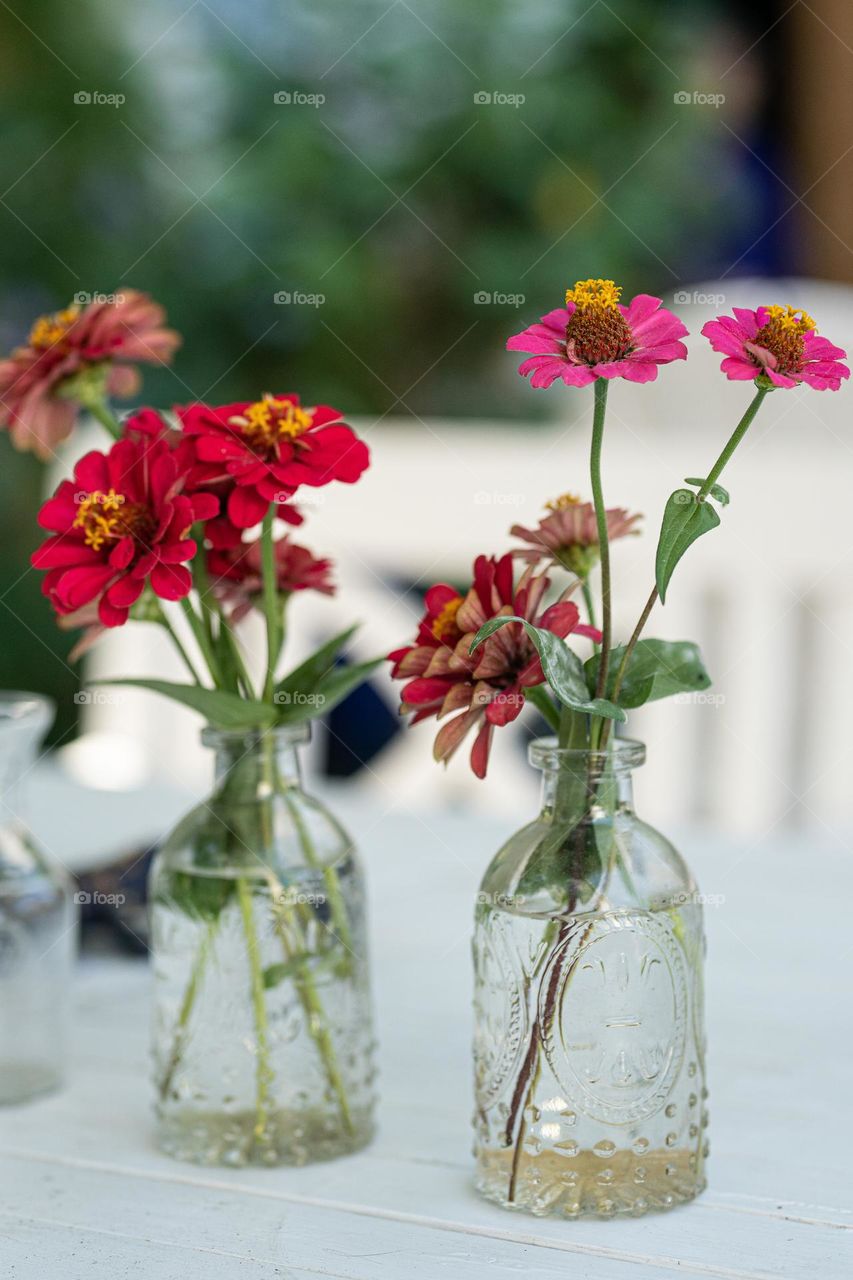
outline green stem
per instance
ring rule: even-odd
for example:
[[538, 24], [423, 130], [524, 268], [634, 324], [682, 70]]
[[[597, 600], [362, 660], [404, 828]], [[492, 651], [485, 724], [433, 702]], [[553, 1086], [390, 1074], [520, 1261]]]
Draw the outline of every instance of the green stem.
[[[697, 495], [698, 501], [703, 501], [708, 495], [747, 432], [771, 387], [758, 387], [756, 393], [703, 483]], [[611, 694], [611, 701], [616, 702], [632, 655], [658, 598], [658, 592], [656, 586], [650, 594], [623, 654], [616, 676]], [[610, 727], [609, 723], [604, 726], [602, 733], [601, 746], [606, 745]]]
[[271, 504], [263, 521], [261, 539], [264, 611], [266, 616], [267, 638], [267, 669], [263, 695], [265, 700], [270, 701], [273, 697], [276, 664], [281, 649], [282, 637], [280, 622], [281, 605], [278, 594], [273, 529], [275, 514], [275, 506]]
[[[601, 475], [601, 460], [608, 387], [607, 379], [598, 378], [594, 384], [595, 396], [593, 424], [590, 458], [590, 474], [599, 545], [601, 573], [602, 619], [602, 643], [596, 690], [596, 697], [603, 697], [606, 690], [612, 632], [611, 580], [608, 530]], [[598, 729], [593, 725], [593, 736], [597, 737]]]
[[595, 606], [592, 591], [587, 578], [583, 578], [581, 587], [587, 613], [587, 619], [590, 626], [595, 627], [596, 621]]
[[187, 1029], [214, 938], [219, 924], [218, 916], [209, 923], [198, 950], [190, 975], [177, 1022], [170, 1058], [159, 1085], [159, 1094], [162, 1102], [168, 1096], [174, 1076], [184, 1052]]
[[179, 654], [196, 685], [202, 687], [203, 683], [189, 655], [178, 634], [165, 612], [160, 607], [159, 612], [158, 623], [166, 629]]
[[260, 1141], [265, 1135], [268, 1117], [269, 1099], [269, 1087], [272, 1076], [269, 1060], [268, 1030], [263, 973], [258, 939], [254, 919], [252, 887], [243, 876], [236, 880], [237, 893], [245, 933], [251, 992], [257, 1041], [256, 1089], [256, 1121], [254, 1131], [256, 1140]]
[[322, 863], [312, 840], [307, 826], [297, 806], [285, 790], [284, 797], [299, 838], [302, 850], [309, 865], [315, 870], [321, 870], [326, 888], [331, 913], [337, 939], [346, 950], [348, 955], [352, 955], [352, 941], [349, 921], [336, 870], [334, 866]]
[[196, 613], [188, 597], [184, 597], [181, 601], [181, 606], [204, 658], [214, 684], [219, 688], [222, 684], [222, 678], [218, 663], [209, 637], [206, 629]]
[[115, 441], [123, 437], [123, 429], [121, 424], [108, 407], [105, 401], [97, 399], [82, 401], [85, 409], [102, 424]]

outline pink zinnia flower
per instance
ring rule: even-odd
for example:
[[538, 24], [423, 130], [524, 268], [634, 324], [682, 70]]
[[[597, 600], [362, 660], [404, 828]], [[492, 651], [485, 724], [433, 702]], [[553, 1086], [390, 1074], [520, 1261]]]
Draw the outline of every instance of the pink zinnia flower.
[[[263, 590], [262, 552], [260, 542], [256, 541], [223, 550], [212, 549], [208, 555], [208, 569], [213, 580], [214, 592], [223, 603], [231, 607], [230, 620], [236, 623], [258, 604]], [[276, 577], [277, 590], [284, 595], [303, 590], [313, 590], [326, 595], [335, 595], [336, 587], [331, 579], [332, 561], [317, 558], [305, 547], [292, 542], [286, 536], [275, 543]]]
[[633, 382], [644, 383], [656, 379], [658, 365], [687, 357], [687, 349], [679, 339], [687, 334], [687, 329], [674, 314], [662, 307], [660, 299], [645, 295], [636, 296], [627, 307], [619, 303], [621, 289], [610, 280], [593, 279], [579, 282], [566, 293], [566, 306], [549, 312], [539, 322], [508, 340], [506, 349], [530, 353], [530, 357], [519, 366], [519, 373], [529, 377], [533, 387], [549, 387], [557, 377], [568, 385], [582, 387], [600, 378], [622, 377]]
[[259, 401], [214, 407], [198, 404], [179, 411], [184, 431], [193, 439], [197, 463], [189, 477], [192, 488], [227, 484], [228, 494], [222, 510], [237, 529], [249, 528], [261, 521], [272, 503], [283, 503], [303, 484], [317, 488], [335, 480], [354, 484], [369, 464], [369, 449], [342, 420], [341, 412], [329, 406], [302, 407], [296, 394], [265, 396]]
[[478, 729], [470, 757], [471, 768], [478, 778], [485, 777], [494, 727], [508, 724], [518, 716], [525, 702], [525, 689], [545, 682], [539, 657], [522, 624], [510, 622], [483, 643], [472, 656], [468, 651], [476, 633], [488, 619], [513, 613], [563, 638], [573, 632], [600, 641], [600, 632], [580, 623], [578, 607], [565, 598], [539, 613], [550, 579], [527, 568], [514, 586], [512, 555], [499, 558], [479, 556], [474, 564], [474, 582], [464, 598], [448, 584], [436, 584], [425, 594], [426, 612], [418, 628], [415, 644], [393, 651], [388, 657], [393, 663], [392, 678], [408, 680], [401, 692], [401, 713], [414, 713], [412, 723], [458, 713], [440, 729], [434, 743], [434, 758], [447, 762], [471, 730]]
[[817, 334], [815, 322], [803, 310], [786, 306], [760, 306], [756, 311], [733, 307], [733, 316], [722, 316], [705, 324], [700, 332], [709, 339], [714, 350], [726, 355], [720, 366], [730, 380], [752, 380], [764, 378], [776, 387], [792, 388], [802, 382], [815, 389], [838, 390], [842, 380], [850, 376], [849, 368], [842, 362], [847, 352]]
[[[561, 565], [582, 579], [586, 578], [595, 566], [600, 556], [597, 522], [593, 503], [582, 503], [576, 495], [566, 494], [546, 504], [547, 515], [540, 520], [535, 530], [516, 523], [509, 532], [530, 545], [513, 553], [532, 565], [545, 558]], [[605, 511], [609, 541], [640, 532], [634, 526], [643, 518], [639, 513], [631, 515], [623, 508], [612, 508]]]
[[104, 394], [123, 397], [135, 394], [141, 382], [135, 363], [167, 364], [182, 341], [177, 333], [164, 327], [165, 311], [146, 294], [130, 289], [113, 300], [95, 301], [84, 307], [73, 305], [64, 310], [36, 320], [26, 344], [16, 349], [9, 358], [0, 361], [0, 427], [8, 428], [15, 447], [32, 450], [43, 459], [49, 457], [56, 445], [70, 434], [81, 406], [72, 394], [63, 397], [64, 386], [73, 377], [90, 372], [93, 376], [102, 375]]
[[186, 564], [196, 553], [196, 542], [188, 536], [194, 522], [214, 517], [219, 505], [212, 495], [183, 493], [184, 475], [177, 456], [165, 439], [126, 438], [116, 442], [106, 454], [92, 450], [77, 463], [73, 480], [64, 480], [39, 512], [39, 524], [52, 534], [31, 557], [33, 566], [47, 571], [42, 587], [59, 615], [76, 615], [80, 625], [91, 625], [94, 604], [101, 624], [106, 627], [122, 626], [148, 583], [156, 596], [175, 601], [187, 596], [193, 583]]

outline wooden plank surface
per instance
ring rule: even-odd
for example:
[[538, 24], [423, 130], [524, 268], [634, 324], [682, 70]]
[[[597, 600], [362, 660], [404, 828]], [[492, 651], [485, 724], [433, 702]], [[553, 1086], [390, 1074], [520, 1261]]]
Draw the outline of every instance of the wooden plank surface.
[[3, 1275], [21, 1279], [145, 1276], [145, 1280], [190, 1280], [239, 1274], [275, 1277], [339, 1276], [348, 1280], [448, 1280], [516, 1277], [639, 1280], [675, 1273], [743, 1280], [846, 1280], [853, 1272], [853, 1179], [849, 1087], [851, 938], [848, 924], [853, 868], [844, 840], [835, 832], [796, 840], [767, 837], [739, 848], [696, 833], [680, 841], [706, 893], [723, 900], [707, 909], [712, 1151], [709, 1189], [694, 1205], [637, 1220], [571, 1223], [504, 1212], [476, 1197], [470, 1182], [470, 914], [479, 875], [505, 832], [496, 824], [457, 817], [369, 812], [354, 805], [349, 824], [360, 831], [369, 872], [381, 1071], [380, 1133], [370, 1150], [352, 1158], [299, 1170], [209, 1170], [176, 1164], [152, 1146], [148, 1076], [146, 965], [107, 959], [84, 964], [77, 987], [74, 1053], [68, 1089], [56, 1097], [0, 1113], [0, 1258]]

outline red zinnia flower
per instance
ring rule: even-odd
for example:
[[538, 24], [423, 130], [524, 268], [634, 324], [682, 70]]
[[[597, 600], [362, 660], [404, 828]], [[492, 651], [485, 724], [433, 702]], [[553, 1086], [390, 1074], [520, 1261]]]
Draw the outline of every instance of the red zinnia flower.
[[732, 316], [722, 316], [705, 324], [700, 332], [709, 339], [714, 350], [727, 356], [720, 364], [729, 380], [754, 380], [762, 376], [776, 387], [791, 388], [803, 382], [815, 389], [838, 390], [842, 380], [850, 376], [850, 369], [840, 361], [847, 358], [845, 351], [817, 334], [815, 322], [804, 311], [787, 306], [761, 306], [755, 311], [734, 307]]
[[258, 402], [232, 404], [215, 408], [199, 404], [179, 411], [185, 432], [193, 438], [197, 463], [190, 475], [191, 488], [206, 487], [230, 480], [225, 512], [234, 526], [243, 530], [260, 522], [272, 503], [284, 503], [300, 485], [321, 486], [333, 480], [354, 483], [369, 464], [368, 448], [341, 419], [340, 412], [326, 405], [303, 409], [297, 395], [267, 396]]
[[[587, 577], [598, 561], [600, 554], [597, 524], [593, 503], [582, 503], [579, 498], [571, 494], [566, 494], [546, 504], [548, 514], [541, 519], [536, 529], [530, 529], [516, 523], [510, 530], [511, 535], [520, 538], [530, 545], [513, 553], [532, 565], [545, 558], [559, 564], [583, 579]], [[640, 532], [633, 526], [643, 517], [639, 514], [630, 515], [624, 508], [606, 509], [608, 541]]]
[[[226, 604], [233, 606], [230, 616], [232, 622], [237, 622], [257, 604], [263, 589], [262, 553], [260, 541], [225, 549], [209, 551], [207, 562], [215, 594]], [[336, 588], [330, 577], [333, 563], [328, 559], [317, 559], [306, 547], [293, 543], [286, 536], [275, 543], [276, 575], [277, 589], [282, 594], [309, 589], [328, 595], [334, 595]]]
[[100, 622], [107, 627], [123, 625], [147, 582], [158, 597], [175, 601], [188, 595], [193, 581], [185, 564], [196, 554], [196, 542], [187, 536], [193, 523], [216, 515], [218, 503], [212, 495], [183, 493], [184, 475], [167, 441], [126, 438], [114, 444], [107, 454], [91, 451], [76, 464], [73, 481], [64, 480], [39, 512], [39, 524], [53, 533], [31, 557], [34, 567], [48, 571], [42, 587], [59, 615], [71, 615], [96, 601]]
[[622, 377], [633, 382], [643, 383], [657, 379], [658, 365], [687, 357], [687, 349], [679, 339], [687, 334], [687, 329], [674, 314], [662, 307], [660, 299], [645, 295], [636, 296], [627, 307], [619, 303], [621, 289], [613, 281], [597, 279], [577, 282], [566, 294], [566, 306], [542, 316], [540, 322], [507, 340], [507, 349], [532, 353], [519, 367], [519, 373], [530, 378], [532, 387], [548, 387], [559, 377], [565, 384], [582, 387], [600, 378]]
[[144, 293], [131, 289], [112, 300], [95, 301], [84, 307], [74, 305], [53, 315], [41, 317], [32, 327], [28, 343], [16, 349], [9, 358], [0, 362], [0, 427], [8, 427], [13, 442], [19, 449], [31, 449], [44, 459], [71, 431], [80, 408], [73, 395], [66, 399], [57, 394], [72, 376], [102, 369], [104, 393], [124, 398], [135, 393], [141, 381], [134, 363], [168, 364], [181, 341], [177, 333], [164, 327], [165, 311]]
[[494, 726], [512, 722], [523, 708], [526, 688], [543, 683], [545, 678], [537, 652], [521, 623], [508, 623], [482, 644], [472, 656], [468, 651], [477, 631], [490, 618], [514, 613], [561, 637], [574, 633], [600, 640], [600, 632], [579, 622], [578, 608], [566, 598], [537, 614], [550, 580], [527, 569], [514, 587], [512, 554], [499, 558], [479, 556], [474, 564], [474, 582], [464, 598], [449, 585], [437, 583], [425, 594], [426, 612], [420, 624], [415, 644], [391, 652], [392, 677], [409, 681], [401, 691], [401, 713], [414, 712], [412, 724], [433, 716], [438, 719], [452, 712], [459, 713], [439, 730], [434, 746], [435, 759], [447, 762], [471, 729], [480, 726], [471, 753], [471, 766], [477, 777], [485, 777]]

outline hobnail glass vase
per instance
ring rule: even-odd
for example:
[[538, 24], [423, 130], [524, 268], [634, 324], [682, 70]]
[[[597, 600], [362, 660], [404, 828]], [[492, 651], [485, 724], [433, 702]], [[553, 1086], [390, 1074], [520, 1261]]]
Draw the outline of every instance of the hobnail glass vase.
[[215, 751], [215, 788], [209, 799], [192, 810], [171, 833], [153, 863], [149, 888], [154, 970], [153, 1047], [160, 1147], [175, 1158], [211, 1165], [302, 1164], [356, 1151], [372, 1137], [374, 1049], [367, 957], [363, 875], [350, 838], [322, 804], [302, 789], [296, 748], [309, 737], [309, 725], [248, 732], [206, 728], [202, 740]]
[[0, 1103], [17, 1103], [58, 1087], [62, 1082], [68, 1014], [70, 978], [76, 942], [76, 913], [70, 877], [40, 849], [20, 818], [20, 784], [33, 765], [36, 749], [53, 719], [53, 703], [37, 694], [1, 692], [0, 697]]
[[475, 1126], [476, 1184], [481, 1194], [505, 1207], [561, 1216], [640, 1214], [690, 1200], [704, 1188], [707, 1126], [702, 974], [704, 951], [703, 912], [695, 882], [673, 845], [634, 813], [630, 776], [646, 755], [641, 743], [617, 739], [606, 754], [559, 748], [555, 738], [532, 742], [529, 759], [544, 775], [542, 811], [503, 846], [485, 874], [477, 902], [474, 944], [475, 982]]

